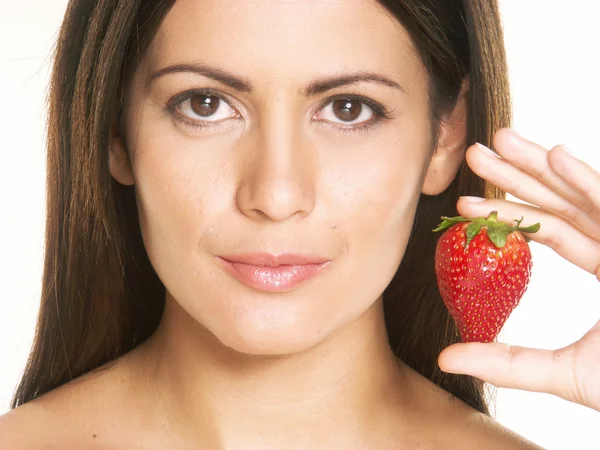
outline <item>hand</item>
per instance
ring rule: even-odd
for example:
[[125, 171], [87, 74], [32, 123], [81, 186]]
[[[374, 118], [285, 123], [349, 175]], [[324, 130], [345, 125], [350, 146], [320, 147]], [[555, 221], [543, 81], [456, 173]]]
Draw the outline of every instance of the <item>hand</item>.
[[[460, 199], [457, 206], [460, 215], [471, 218], [486, 215], [492, 210], [499, 210], [499, 219], [510, 224], [514, 223], [514, 218], [524, 216], [523, 227], [539, 222], [542, 226], [538, 232], [524, 235], [532, 240], [548, 246], [567, 260], [600, 279], [600, 174], [583, 162], [569, 155], [561, 145], [549, 151], [538, 145], [524, 139], [509, 129], [502, 129], [494, 136], [494, 144], [499, 154], [486, 155], [487, 148], [478, 144], [468, 148], [466, 156], [467, 162], [476, 174], [516, 197], [538, 207], [497, 199], [490, 199], [474, 204], [464, 198]], [[533, 349], [498, 343], [463, 343], [450, 346], [441, 353], [438, 361], [441, 369], [447, 372], [472, 375], [496, 386], [549, 393], [600, 411], [600, 321], [579, 340], [564, 348], [556, 350]]]

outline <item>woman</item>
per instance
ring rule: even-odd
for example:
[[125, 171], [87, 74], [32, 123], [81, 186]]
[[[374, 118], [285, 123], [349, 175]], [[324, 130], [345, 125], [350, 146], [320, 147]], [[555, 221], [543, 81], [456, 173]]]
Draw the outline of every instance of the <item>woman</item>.
[[[433, 0], [273, 2], [264, 0], [206, 1], [199, 0], [119, 2], [115, 0], [71, 1], [59, 39], [50, 97], [46, 265], [38, 331], [28, 366], [13, 400], [13, 410], [0, 420], [0, 448], [104, 448], [245, 449], [538, 448], [490, 420], [481, 381], [549, 392], [600, 410], [600, 399], [592, 361], [599, 355], [597, 329], [571, 347], [551, 354], [522, 349], [458, 344], [457, 331], [438, 294], [433, 271], [434, 229], [441, 215], [479, 216], [497, 208], [503, 221], [524, 215], [528, 223], [542, 222], [542, 230], [530, 236], [600, 278], [599, 175], [558, 147], [549, 152], [503, 128], [510, 125], [508, 85], [497, 6], [488, 0], [437, 2]], [[540, 208], [502, 200], [505, 189]], [[474, 142], [493, 145], [503, 158], [490, 157]], [[488, 197], [484, 202], [472, 203], [462, 195]]]

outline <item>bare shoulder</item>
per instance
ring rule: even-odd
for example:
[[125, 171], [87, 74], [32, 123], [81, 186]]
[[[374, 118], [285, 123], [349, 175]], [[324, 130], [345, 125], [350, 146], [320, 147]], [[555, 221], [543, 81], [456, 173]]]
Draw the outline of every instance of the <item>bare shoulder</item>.
[[45, 450], [76, 450], [118, 448], [122, 447], [106, 445], [112, 441], [113, 436], [106, 411], [110, 411], [110, 404], [118, 404], [114, 381], [109, 379], [109, 374], [95, 373], [83, 376], [53, 390], [10, 411], [0, 417], [0, 449]]
[[423, 409], [419, 422], [425, 424], [421, 432], [423, 436], [429, 436], [431, 442], [435, 443], [434, 448], [470, 450], [504, 450], [508, 449], [523, 450], [539, 450], [544, 449], [502, 425], [492, 418], [476, 410], [458, 398], [452, 395], [426, 378], [419, 376], [414, 382], [414, 391], [418, 393], [420, 402]]
[[[0, 416], [0, 448], [5, 449], [15, 449], [19, 448], [28, 449], [33, 448], [30, 436], [32, 432], [31, 429], [26, 426], [27, 420], [23, 420], [28, 416], [32, 415], [28, 412], [32, 408], [25, 408], [25, 405]], [[25, 409], [29, 410], [25, 413]]]
[[540, 450], [544, 449], [504, 426], [491, 417], [476, 410], [455, 397], [447, 395], [451, 412], [448, 424], [448, 440], [452, 441], [454, 445], [448, 448], [497, 450], [511, 449], [520, 450]]
[[510, 449], [519, 450], [540, 450], [544, 449], [504, 426], [491, 417], [476, 410], [459, 399], [445, 392], [448, 408], [448, 416], [446, 436], [447, 440], [453, 444], [445, 448], [500, 450]]
[[483, 448], [493, 450], [497, 449], [534, 450], [543, 450], [543, 448], [509, 429], [499, 423], [492, 418], [481, 413], [473, 410], [467, 417], [464, 423], [470, 437], [474, 444], [473, 448]]
[[75, 448], [65, 440], [69, 432], [64, 425], [68, 424], [68, 420], [61, 420], [59, 416], [64, 416], [65, 412], [60, 410], [60, 406], [56, 402], [42, 396], [10, 411], [0, 417], [0, 449], [14, 449], [33, 450], [42, 449]]

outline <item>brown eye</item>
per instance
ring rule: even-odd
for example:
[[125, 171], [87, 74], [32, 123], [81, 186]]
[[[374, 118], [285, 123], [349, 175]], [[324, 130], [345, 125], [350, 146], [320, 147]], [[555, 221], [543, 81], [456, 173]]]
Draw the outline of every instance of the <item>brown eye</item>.
[[203, 124], [213, 124], [222, 122], [227, 119], [240, 118], [239, 114], [236, 109], [231, 106], [228, 101], [217, 95], [213, 95], [209, 93], [194, 93], [186, 96], [183, 100], [176, 104], [175, 109], [179, 116], [183, 116], [187, 120]]
[[358, 118], [362, 110], [363, 104], [357, 100], [347, 99], [339, 99], [333, 102], [333, 111], [337, 118], [346, 122], [350, 122]]
[[315, 119], [339, 125], [344, 125], [343, 129], [348, 129], [352, 127], [359, 128], [375, 122], [384, 114], [379, 112], [374, 107], [367, 103], [367, 101], [356, 98], [348, 97], [350, 98], [339, 98], [333, 99], [328, 103], [318, 112], [314, 116]]
[[210, 95], [197, 95], [190, 98], [190, 107], [193, 112], [199, 116], [204, 117], [209, 117], [215, 113], [218, 109], [220, 101], [218, 97]]

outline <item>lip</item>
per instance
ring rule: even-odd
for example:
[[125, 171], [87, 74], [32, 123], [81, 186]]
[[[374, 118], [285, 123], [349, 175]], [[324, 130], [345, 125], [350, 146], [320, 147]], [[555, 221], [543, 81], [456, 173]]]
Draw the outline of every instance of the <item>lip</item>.
[[314, 255], [285, 254], [277, 255], [266, 253], [247, 253], [245, 254], [217, 256], [217, 258], [227, 272], [246, 285], [258, 291], [267, 292], [288, 292], [315, 276], [330, 263], [329, 259]]

